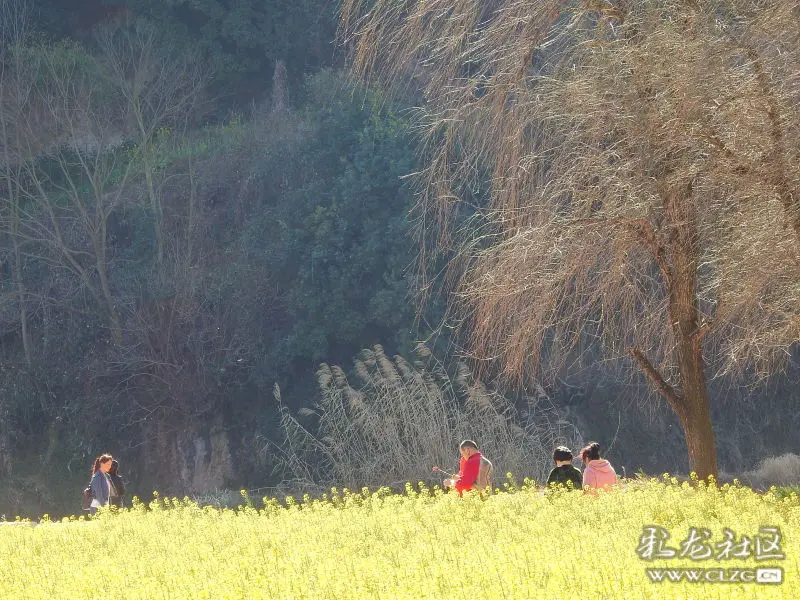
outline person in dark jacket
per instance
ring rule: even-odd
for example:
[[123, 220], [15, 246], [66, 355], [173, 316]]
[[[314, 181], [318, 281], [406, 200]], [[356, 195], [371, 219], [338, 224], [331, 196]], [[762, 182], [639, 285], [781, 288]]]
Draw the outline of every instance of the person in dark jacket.
[[90, 513], [95, 514], [98, 508], [109, 505], [109, 500], [112, 494], [113, 486], [108, 475], [112, 463], [113, 457], [108, 454], [104, 454], [95, 459], [92, 470], [92, 477], [90, 485], [91, 495]]
[[110, 506], [123, 507], [123, 497], [125, 493], [125, 485], [123, 477], [119, 473], [119, 464], [116, 459], [112, 459], [111, 463], [111, 467], [107, 473], [112, 485], [112, 492], [109, 499]]
[[564, 446], [559, 446], [554, 450], [553, 457], [556, 467], [552, 469], [548, 477], [547, 485], [554, 484], [560, 484], [567, 485], [568, 482], [572, 482], [573, 489], [577, 490], [582, 489], [582, 475], [581, 471], [572, 465], [573, 455], [570, 449]]

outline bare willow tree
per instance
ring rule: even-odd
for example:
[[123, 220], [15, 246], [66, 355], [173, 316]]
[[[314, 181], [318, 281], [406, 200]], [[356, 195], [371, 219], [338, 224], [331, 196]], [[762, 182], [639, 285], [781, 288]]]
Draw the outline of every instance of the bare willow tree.
[[[422, 174], [421, 231], [435, 231], [439, 249], [456, 248], [454, 297], [478, 358], [500, 362], [503, 374], [517, 378], [563, 361], [587, 336], [601, 343], [611, 357], [629, 357], [677, 414], [684, 430], [691, 469], [703, 477], [718, 472], [707, 380], [723, 374], [761, 378], [781, 368], [800, 335], [800, 12], [797, 2], [778, 0], [381, 0], [344, 0], [341, 29], [359, 77], [377, 76], [394, 85], [417, 81], [425, 96], [420, 115], [425, 126], [428, 167]], [[491, 192], [481, 228], [455, 226], [467, 197], [488, 180]]]

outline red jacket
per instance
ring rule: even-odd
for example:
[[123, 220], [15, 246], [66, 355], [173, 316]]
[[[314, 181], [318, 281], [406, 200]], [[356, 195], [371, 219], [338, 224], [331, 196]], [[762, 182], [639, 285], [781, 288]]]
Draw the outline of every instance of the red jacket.
[[459, 472], [456, 476], [454, 486], [460, 494], [466, 490], [472, 490], [479, 473], [481, 458], [481, 452], [476, 452], [467, 459], [461, 459]]

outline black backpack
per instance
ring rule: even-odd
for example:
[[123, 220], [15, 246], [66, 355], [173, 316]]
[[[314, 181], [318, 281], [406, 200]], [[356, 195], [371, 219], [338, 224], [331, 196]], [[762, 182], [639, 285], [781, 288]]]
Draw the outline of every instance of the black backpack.
[[93, 500], [94, 496], [90, 485], [86, 487], [83, 491], [82, 506], [82, 511], [87, 511], [90, 509], [92, 498]]

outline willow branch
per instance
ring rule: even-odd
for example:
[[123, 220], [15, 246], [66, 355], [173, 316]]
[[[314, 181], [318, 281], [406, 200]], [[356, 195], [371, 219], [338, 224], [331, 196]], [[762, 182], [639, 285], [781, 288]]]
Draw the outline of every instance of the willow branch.
[[657, 389], [673, 407], [676, 411], [683, 406], [683, 398], [669, 383], [668, 384], [642, 351], [637, 348], [629, 348], [628, 353], [634, 358], [641, 369], [647, 376]]

